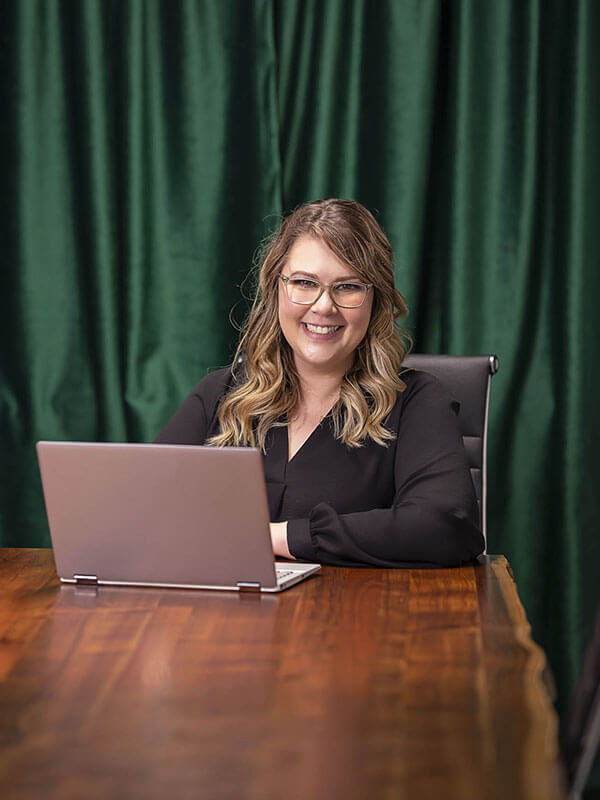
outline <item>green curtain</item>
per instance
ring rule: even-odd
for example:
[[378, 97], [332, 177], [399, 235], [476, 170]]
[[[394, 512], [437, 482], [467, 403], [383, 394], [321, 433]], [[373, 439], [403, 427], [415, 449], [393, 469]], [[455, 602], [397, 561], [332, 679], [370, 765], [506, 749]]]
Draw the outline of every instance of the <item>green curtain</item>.
[[564, 709], [598, 601], [599, 431], [600, 283], [600, 3], [592, 0], [127, 0], [13, 0], [0, 7], [0, 142], [3, 164], [0, 295], [2, 350], [0, 397], [0, 534], [4, 546], [49, 545], [34, 447], [36, 439], [149, 441], [199, 377], [230, 360], [236, 335], [228, 316], [240, 320], [248, 304], [240, 288], [261, 238], [276, 227], [282, 213], [301, 202], [325, 196], [355, 197], [376, 212], [396, 251], [397, 283], [408, 299], [417, 351], [498, 354], [501, 368], [493, 383], [489, 456], [489, 552], [504, 552], [511, 561], [535, 637], [548, 652]]

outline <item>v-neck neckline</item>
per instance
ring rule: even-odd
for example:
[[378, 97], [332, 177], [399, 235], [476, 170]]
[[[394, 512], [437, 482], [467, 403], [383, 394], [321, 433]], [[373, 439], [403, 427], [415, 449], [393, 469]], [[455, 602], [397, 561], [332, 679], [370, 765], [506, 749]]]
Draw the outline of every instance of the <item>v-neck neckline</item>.
[[286, 424], [285, 429], [285, 441], [286, 445], [285, 456], [285, 466], [292, 464], [309, 443], [315, 436], [318, 431], [322, 429], [323, 425], [327, 420], [330, 417], [332, 409], [330, 409], [324, 417], [316, 425], [291, 458], [290, 457], [290, 448], [289, 425]]

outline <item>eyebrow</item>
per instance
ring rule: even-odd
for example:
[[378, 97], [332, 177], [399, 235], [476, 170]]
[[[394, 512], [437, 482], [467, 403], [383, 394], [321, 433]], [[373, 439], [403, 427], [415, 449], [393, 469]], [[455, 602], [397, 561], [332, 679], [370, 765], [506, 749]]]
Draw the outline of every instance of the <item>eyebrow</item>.
[[[301, 274], [320, 282], [320, 280], [318, 276], [305, 270], [295, 270], [291, 273], [290, 277], [294, 277], [296, 275]], [[337, 279], [332, 283], [338, 283], [347, 281], [360, 282], [360, 278], [353, 276], [343, 276]]]

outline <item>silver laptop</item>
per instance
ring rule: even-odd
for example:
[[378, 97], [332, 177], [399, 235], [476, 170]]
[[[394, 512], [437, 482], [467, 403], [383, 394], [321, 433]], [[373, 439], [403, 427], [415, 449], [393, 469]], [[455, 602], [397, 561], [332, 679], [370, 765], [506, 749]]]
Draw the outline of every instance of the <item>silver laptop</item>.
[[270, 538], [269, 517], [261, 453], [256, 449], [134, 444], [115, 444], [41, 441], [37, 445], [45, 502], [58, 576], [64, 583], [191, 588], [270, 592], [280, 592], [319, 570], [321, 565], [275, 561]]

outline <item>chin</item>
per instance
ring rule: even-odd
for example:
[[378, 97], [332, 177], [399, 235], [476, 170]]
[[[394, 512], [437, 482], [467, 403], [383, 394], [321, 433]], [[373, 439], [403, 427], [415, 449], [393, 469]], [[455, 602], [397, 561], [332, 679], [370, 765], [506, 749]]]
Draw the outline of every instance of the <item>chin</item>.
[[300, 361], [314, 367], [330, 368], [332, 372], [342, 369], [348, 361], [349, 357], [347, 353], [321, 354], [308, 353], [300, 351], [295, 351], [295, 357]]

